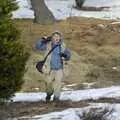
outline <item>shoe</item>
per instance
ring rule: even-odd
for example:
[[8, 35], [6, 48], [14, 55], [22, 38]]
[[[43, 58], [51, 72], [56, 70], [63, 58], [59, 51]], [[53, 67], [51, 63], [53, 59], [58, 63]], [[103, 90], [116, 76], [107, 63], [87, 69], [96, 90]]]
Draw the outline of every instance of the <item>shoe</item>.
[[50, 101], [51, 97], [53, 93], [47, 93], [46, 100], [46, 101]]

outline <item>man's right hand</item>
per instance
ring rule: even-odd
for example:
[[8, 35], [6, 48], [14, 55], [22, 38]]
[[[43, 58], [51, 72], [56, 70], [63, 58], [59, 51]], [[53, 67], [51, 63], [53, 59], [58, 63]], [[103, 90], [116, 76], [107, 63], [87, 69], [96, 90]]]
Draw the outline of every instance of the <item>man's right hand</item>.
[[45, 36], [41, 38], [43, 43], [47, 43], [51, 41], [51, 37], [49, 37]]

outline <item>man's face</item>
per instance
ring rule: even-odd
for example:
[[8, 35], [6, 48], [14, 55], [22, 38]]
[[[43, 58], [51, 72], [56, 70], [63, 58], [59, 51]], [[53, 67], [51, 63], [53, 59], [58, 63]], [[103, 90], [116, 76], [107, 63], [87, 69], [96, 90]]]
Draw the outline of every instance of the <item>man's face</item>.
[[54, 34], [56, 35], [53, 35], [52, 39], [54, 43], [56, 43], [60, 42], [60, 38], [61, 39], [59, 35], [58, 34]]

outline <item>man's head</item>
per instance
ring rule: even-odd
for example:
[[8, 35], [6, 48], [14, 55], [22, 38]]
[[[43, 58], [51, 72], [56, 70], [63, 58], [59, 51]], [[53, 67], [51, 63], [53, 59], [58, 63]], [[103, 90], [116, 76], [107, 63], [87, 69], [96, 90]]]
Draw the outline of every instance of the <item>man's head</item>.
[[61, 33], [58, 31], [54, 31], [56, 32], [52, 33], [52, 39], [54, 43], [57, 43], [61, 41]]

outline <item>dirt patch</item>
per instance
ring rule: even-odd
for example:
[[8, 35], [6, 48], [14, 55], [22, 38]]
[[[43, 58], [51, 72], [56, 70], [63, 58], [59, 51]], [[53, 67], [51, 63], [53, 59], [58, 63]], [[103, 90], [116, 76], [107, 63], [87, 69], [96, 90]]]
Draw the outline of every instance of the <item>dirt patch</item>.
[[[55, 112], [63, 110], [69, 108], [79, 108], [84, 107], [89, 105], [88, 103], [82, 102], [76, 102], [68, 101], [52, 102], [43, 102], [39, 101], [41, 102], [22, 102], [10, 103], [9, 105], [0, 107], [1, 108], [3, 109], [1, 110], [0, 111], [1, 118], [4, 118], [5, 115], [6, 116], [9, 118], [16, 118], [24, 116], [31, 116], [45, 114], [51, 112]], [[4, 115], [3, 117], [3, 112], [4, 114]]]

